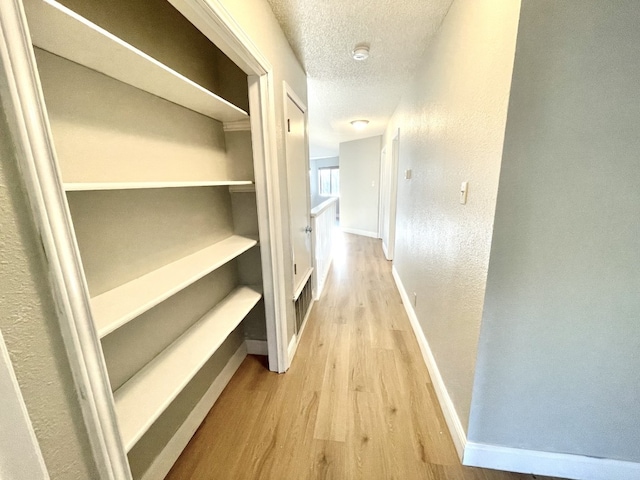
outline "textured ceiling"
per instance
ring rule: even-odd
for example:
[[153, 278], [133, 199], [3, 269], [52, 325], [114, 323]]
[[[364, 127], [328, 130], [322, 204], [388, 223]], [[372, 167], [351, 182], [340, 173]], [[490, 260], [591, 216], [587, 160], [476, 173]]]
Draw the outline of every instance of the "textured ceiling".
[[[309, 127], [311, 158], [337, 155], [340, 142], [382, 134], [401, 96], [403, 90], [450, 7], [452, 0], [268, 0], [288, 40], [308, 75]], [[354, 61], [350, 54], [355, 45], [362, 42], [370, 43], [370, 58], [363, 62]], [[370, 120], [369, 126], [361, 132], [355, 131], [349, 122], [361, 118]]]

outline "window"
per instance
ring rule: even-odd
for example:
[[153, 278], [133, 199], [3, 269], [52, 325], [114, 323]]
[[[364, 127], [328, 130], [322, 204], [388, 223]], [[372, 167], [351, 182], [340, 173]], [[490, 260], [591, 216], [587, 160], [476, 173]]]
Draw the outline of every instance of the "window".
[[339, 196], [339, 167], [323, 167], [318, 169], [319, 189], [319, 196]]

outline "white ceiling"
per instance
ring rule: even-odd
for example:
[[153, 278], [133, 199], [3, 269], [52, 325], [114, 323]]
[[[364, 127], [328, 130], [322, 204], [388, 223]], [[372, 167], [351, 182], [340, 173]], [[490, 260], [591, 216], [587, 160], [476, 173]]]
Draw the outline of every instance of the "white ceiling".
[[[400, 98], [404, 87], [410, 79], [430, 41], [439, 27], [453, 0], [268, 0], [288, 40], [308, 75], [309, 130], [311, 159], [338, 155], [338, 143], [382, 134]], [[356, 61], [350, 56], [354, 46], [362, 42], [370, 43], [370, 58], [363, 62]], [[362, 118], [371, 121], [364, 131], [356, 131], [348, 122]]]

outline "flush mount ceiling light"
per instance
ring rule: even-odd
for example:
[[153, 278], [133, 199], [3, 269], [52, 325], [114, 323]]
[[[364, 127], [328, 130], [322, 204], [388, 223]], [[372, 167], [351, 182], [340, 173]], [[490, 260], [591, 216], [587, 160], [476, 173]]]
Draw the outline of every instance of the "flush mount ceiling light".
[[366, 60], [369, 56], [369, 50], [370, 48], [368, 44], [366, 44], [362, 43], [355, 46], [354, 50], [352, 51], [352, 55], [354, 59], [358, 61], [362, 61]]
[[368, 125], [369, 121], [367, 120], [362, 119], [360, 120], [355, 120], [350, 122], [354, 128], [358, 130], [362, 130]]

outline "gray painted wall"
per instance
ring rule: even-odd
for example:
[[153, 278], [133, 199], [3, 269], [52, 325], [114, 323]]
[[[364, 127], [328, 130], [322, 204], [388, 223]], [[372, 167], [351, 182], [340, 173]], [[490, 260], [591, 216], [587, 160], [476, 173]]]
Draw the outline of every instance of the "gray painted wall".
[[16, 155], [4, 114], [1, 114], [0, 122], [0, 325], [27, 408], [51, 479], [82, 480], [98, 478], [84, 425], [75, 388], [58, 324], [58, 318], [48, 282], [47, 266], [23, 188], [17, 165]]
[[[470, 405], [478, 335], [480, 326], [507, 109], [520, 3], [510, 0], [491, 1], [455, 0], [414, 78], [388, 126], [385, 137], [388, 153], [397, 128], [400, 128], [397, 228], [394, 264], [409, 295], [417, 293], [416, 313], [462, 425], [466, 428]], [[460, 184], [469, 181], [468, 204], [459, 204]], [[408, 169], [412, 169], [412, 180], [405, 180], [402, 173]]]
[[340, 226], [347, 231], [354, 233], [360, 233], [376, 237], [378, 233], [378, 213], [381, 146], [382, 136], [375, 136], [369, 138], [340, 143], [339, 147], [340, 173], [340, 200], [341, 204], [340, 221]]
[[640, 462], [640, 410], [638, 406], [640, 387], [640, 220], [640, 60], [640, 4], [635, 0], [618, 0], [612, 3], [595, 0], [524, 0], [522, 7], [488, 278], [469, 433], [471, 441]]

